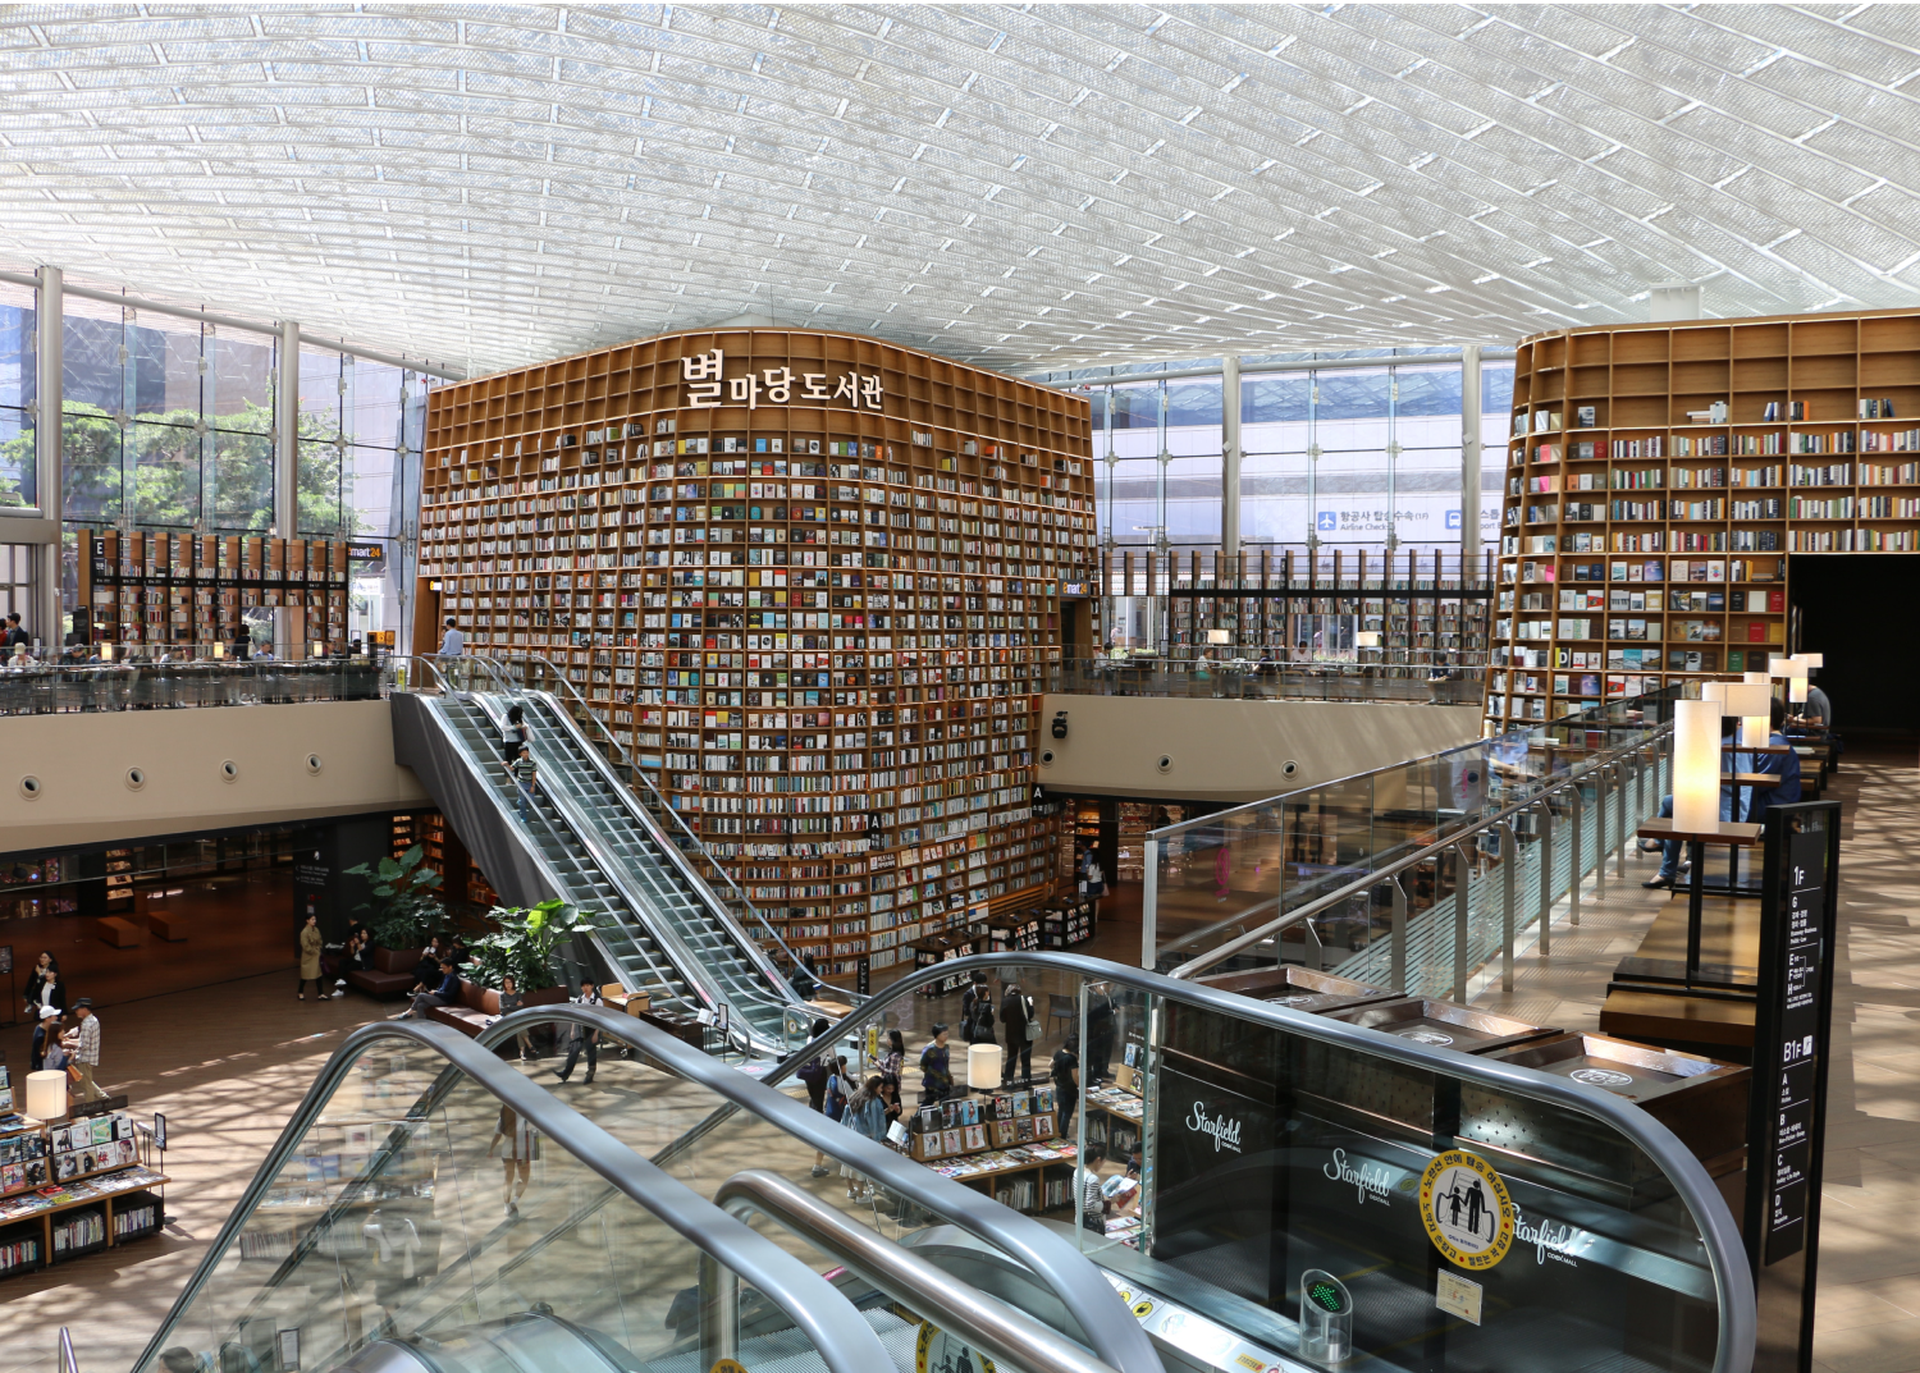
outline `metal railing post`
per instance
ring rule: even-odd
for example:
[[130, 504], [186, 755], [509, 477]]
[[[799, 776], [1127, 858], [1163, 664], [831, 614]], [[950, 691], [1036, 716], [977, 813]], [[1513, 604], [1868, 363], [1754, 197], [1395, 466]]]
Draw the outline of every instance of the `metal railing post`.
[[1400, 877], [1391, 878], [1392, 909], [1390, 943], [1390, 988], [1404, 995], [1407, 989], [1407, 940], [1408, 898]]
[[1143, 844], [1142, 937], [1142, 967], [1151, 971], [1157, 967], [1157, 907], [1158, 841], [1148, 837]]
[[1603, 765], [1595, 779], [1596, 799], [1596, 839], [1595, 894], [1597, 899], [1604, 896], [1606, 877], [1605, 857], [1608, 844], [1610, 809], [1607, 803], [1611, 790], [1611, 768]]
[[1632, 765], [1629, 758], [1620, 764], [1621, 771], [1618, 789], [1620, 815], [1615, 847], [1615, 876], [1623, 881], [1626, 876], [1627, 851], [1630, 837], [1638, 822], [1638, 812], [1632, 809], [1629, 799], [1629, 783], [1627, 770]]
[[740, 1322], [740, 1285], [737, 1275], [709, 1255], [701, 1253], [698, 1266], [699, 1286], [699, 1338], [702, 1364], [710, 1368], [722, 1361], [735, 1359], [739, 1350]]
[[1503, 880], [1502, 926], [1502, 991], [1510, 994], [1514, 988], [1515, 958], [1515, 913], [1517, 870], [1519, 855], [1518, 839], [1514, 828], [1509, 822], [1500, 825]]
[[1453, 997], [1456, 1002], [1465, 1003], [1467, 983], [1468, 924], [1472, 865], [1470, 855], [1464, 843], [1454, 848], [1458, 866], [1455, 897], [1455, 923], [1453, 947]]
[[1585, 805], [1582, 782], [1576, 779], [1569, 787], [1572, 797], [1571, 820], [1571, 848], [1569, 904], [1569, 924], [1577, 927], [1580, 922], [1580, 885], [1585, 873], [1583, 838]]
[[1553, 834], [1554, 822], [1551, 799], [1543, 799], [1541, 806], [1541, 856], [1539, 881], [1540, 903], [1537, 947], [1542, 956], [1551, 955], [1551, 914], [1553, 903], [1552, 875], [1554, 864]]

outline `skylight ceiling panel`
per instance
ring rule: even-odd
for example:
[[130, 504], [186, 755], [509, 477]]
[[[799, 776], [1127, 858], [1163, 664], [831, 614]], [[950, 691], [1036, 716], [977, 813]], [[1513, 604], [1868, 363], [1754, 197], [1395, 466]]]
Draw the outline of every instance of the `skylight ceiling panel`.
[[[1677, 116], [1668, 124], [1676, 135], [1724, 150], [1738, 160], [1780, 175], [1804, 187], [1812, 194], [1842, 197], [1858, 185], [1858, 175], [1835, 165], [1832, 160], [1807, 147], [1754, 128], [1721, 111], [1702, 107]], [[1737, 194], [1738, 181], [1727, 184]]]
[[1801, 235], [1777, 244], [1770, 252], [1803, 271], [1828, 291], [1846, 298], [1845, 303], [1855, 305], [1887, 288], [1885, 279], [1823, 241], [1808, 235]]
[[1908, 65], [1908, 71], [1920, 65], [1920, 37], [1916, 36], [1913, 16], [1908, 6], [1896, 4], [1876, 4], [1861, 8], [1851, 4], [1846, 9], [1857, 10], [1845, 22], [1843, 32], [1860, 34], [1893, 50], [1914, 52], [1915, 60]]
[[1833, 71], [1790, 56], [1771, 63], [1745, 78], [1746, 84], [1765, 88], [1824, 117], [1835, 114], [1846, 122], [1861, 123], [1908, 135], [1920, 120], [1920, 105], [1909, 91], [1886, 93], [1850, 74]]
[[[1856, 76], [1861, 81], [1884, 86], [1919, 66], [1913, 15], [1899, 13], [1905, 6], [1875, 5], [1860, 11], [1844, 28], [1792, 7], [1770, 6], [1716, 5], [1699, 17], [1742, 33], [1764, 45], [1781, 47], [1801, 58]], [[1899, 22], [1883, 34], [1872, 32], [1872, 22], [1881, 12], [1899, 15]]]
[[1883, 138], [1873, 131], [1842, 122], [1807, 139], [1807, 148], [1852, 168], [1857, 179], [1856, 191], [1880, 176], [1911, 193], [1920, 193], [1920, 136], [1911, 141]]

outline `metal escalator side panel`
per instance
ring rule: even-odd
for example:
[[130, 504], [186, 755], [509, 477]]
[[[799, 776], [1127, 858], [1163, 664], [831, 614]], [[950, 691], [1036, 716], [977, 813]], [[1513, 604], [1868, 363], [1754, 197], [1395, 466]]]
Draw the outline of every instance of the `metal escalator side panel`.
[[[437, 1024], [379, 1022], [359, 1029], [330, 1057], [135, 1367], [141, 1373], [159, 1373], [160, 1352], [174, 1345], [214, 1350], [236, 1342], [256, 1358], [274, 1359], [274, 1331], [294, 1325], [303, 1329], [302, 1367], [328, 1369], [378, 1341], [402, 1335], [438, 1373], [499, 1364], [496, 1358], [433, 1355], [438, 1342], [454, 1352], [479, 1323], [558, 1314], [581, 1329], [616, 1329], [663, 1350], [685, 1344], [683, 1333], [641, 1313], [658, 1282], [711, 1270], [735, 1274], [783, 1311], [834, 1373], [857, 1373], [886, 1364], [884, 1348], [859, 1312], [816, 1273], [661, 1170], [465, 1035]], [[493, 1288], [481, 1303], [474, 1280], [523, 1246], [521, 1226], [557, 1219], [563, 1233], [578, 1231], [575, 1197], [604, 1190], [615, 1207], [600, 1227], [574, 1240], [571, 1263], [530, 1274], [518, 1286]], [[417, 1321], [413, 1306], [436, 1297], [442, 1269], [450, 1269], [469, 1298], [441, 1324]], [[501, 1152], [509, 1156], [503, 1183], [517, 1208], [503, 1211]], [[397, 1359], [382, 1361], [389, 1373], [401, 1373]], [[324, 1186], [329, 1166], [338, 1190]]]
[[395, 762], [413, 771], [501, 897], [510, 904], [528, 906], [562, 894], [557, 881], [526, 842], [446, 717], [451, 698], [396, 692], [390, 697]]
[[[720, 1114], [743, 1112], [781, 1133], [846, 1164], [893, 1192], [995, 1247], [1037, 1274], [1080, 1322], [1095, 1353], [1118, 1373], [1164, 1373], [1157, 1353], [1094, 1263], [1054, 1230], [833, 1121], [799, 1101], [713, 1059], [654, 1026], [604, 1008], [570, 1005], [530, 1008], [505, 1017], [483, 1030], [475, 1042], [489, 1048], [539, 1024], [570, 1023], [598, 1029], [602, 1041], [628, 1044], [665, 1071], [708, 1090], [722, 1105], [681, 1138], [698, 1137]], [[678, 1140], [654, 1157], [661, 1164], [674, 1159], [682, 1150]]]

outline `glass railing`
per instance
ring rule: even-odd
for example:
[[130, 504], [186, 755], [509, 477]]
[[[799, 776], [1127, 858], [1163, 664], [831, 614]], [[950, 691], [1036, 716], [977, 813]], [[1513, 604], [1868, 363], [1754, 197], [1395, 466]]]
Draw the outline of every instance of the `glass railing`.
[[392, 659], [325, 658], [288, 660], [73, 663], [0, 671], [0, 715], [120, 711], [378, 699], [394, 671]]
[[1620, 853], [1638, 823], [1656, 812], [1665, 787], [1663, 751], [1675, 690], [1614, 702], [1553, 722], [1163, 827], [1146, 837], [1145, 943], [1155, 967], [1182, 975], [1287, 962], [1360, 975], [1398, 990], [1461, 995], [1468, 977], [1562, 898], [1572, 898], [1588, 874], [1605, 883], [1603, 855]]
[[[1703, 1094], [1665, 1096], [1659, 1118], [1635, 1103], [1632, 1072], [1570, 1077], [1582, 1041], [1544, 1026], [1451, 1024], [1443, 1008], [1363, 994], [1301, 988], [1303, 1010], [1071, 954], [990, 954], [941, 965], [889, 987], [805, 1051], [865, 1046], [896, 1024], [952, 1014], [951, 999], [925, 1002], [936, 981], [977, 970], [1020, 980], [1047, 1017], [1033, 1056], [1040, 1067], [1071, 1034], [1080, 1086], [1060, 1095], [1052, 1146], [953, 1141], [931, 1116], [910, 1135], [917, 1153], [937, 1137], [929, 1165], [963, 1167], [965, 1183], [1012, 1200], [1015, 1182], [1037, 1178], [1040, 1210], [1105, 1270], [1162, 1346], [1195, 1354], [1250, 1342], [1249, 1363], [1203, 1359], [1202, 1366], [1269, 1366], [1294, 1357], [1314, 1366], [1447, 1373], [1451, 1370], [1632, 1368], [1649, 1373], [1747, 1373], [1753, 1353], [1754, 1294], [1739, 1235], [1720, 1188], [1737, 1188], [1743, 1157], [1723, 1090], [1744, 1091], [1743, 1072], [1688, 1059]], [[991, 1113], [1008, 1094], [991, 1083], [968, 1094], [962, 1073], [959, 1099]], [[1096, 1189], [1073, 1185], [1076, 1163], [1099, 1149]], [[1456, 1031], [1452, 1048], [1437, 1048], [1436, 1022]], [[1505, 1055], [1558, 1066], [1537, 1071]], [[1390, 1029], [1366, 1028], [1364, 1011]]]
[[[164, 1373], [163, 1353], [184, 1346], [200, 1367], [407, 1370], [510, 1368], [576, 1373], [684, 1366], [706, 1370], [722, 1358], [793, 1358], [798, 1365], [866, 1373], [892, 1362], [869, 1323], [821, 1275], [671, 1178], [468, 1039], [444, 1027], [375, 1025], [356, 1032], [333, 1057], [136, 1367], [136, 1373]], [[737, 1294], [730, 1312], [718, 1310], [722, 1290]]]
[[1300, 664], [1233, 658], [1209, 659], [1136, 656], [1066, 660], [1054, 666], [1048, 689], [1056, 693], [1248, 700], [1373, 701], [1439, 705], [1480, 706], [1484, 693], [1484, 669], [1418, 665]]

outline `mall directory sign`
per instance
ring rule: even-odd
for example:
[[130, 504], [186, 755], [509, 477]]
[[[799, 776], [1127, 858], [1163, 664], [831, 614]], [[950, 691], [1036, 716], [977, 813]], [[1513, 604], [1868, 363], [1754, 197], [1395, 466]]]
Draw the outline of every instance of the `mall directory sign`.
[[1759, 1312], [1755, 1373], [1811, 1369], [1836, 931], [1840, 803], [1825, 801], [1775, 805], [1766, 812], [1761, 938], [1749, 1128], [1748, 1191], [1744, 1232], [1755, 1275]]

